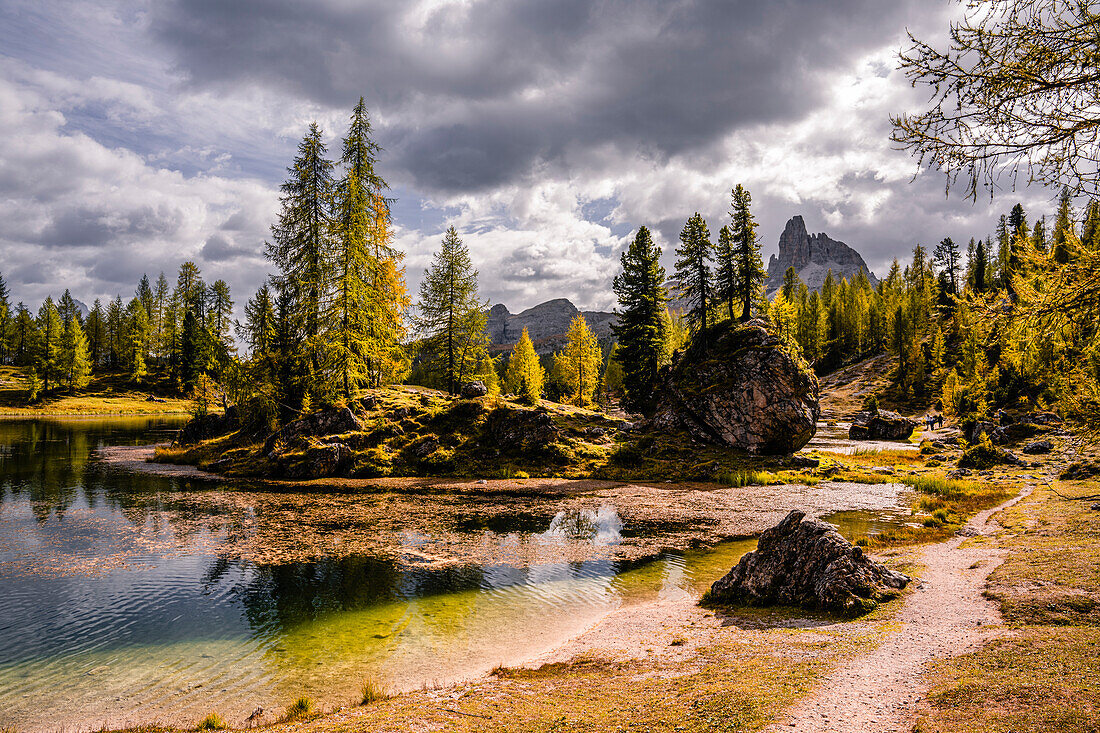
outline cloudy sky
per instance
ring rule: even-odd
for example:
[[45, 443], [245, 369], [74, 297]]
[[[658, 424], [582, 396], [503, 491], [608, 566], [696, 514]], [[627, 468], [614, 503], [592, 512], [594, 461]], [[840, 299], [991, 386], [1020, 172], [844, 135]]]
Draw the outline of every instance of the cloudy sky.
[[413, 292], [447, 224], [454, 224], [470, 247], [485, 296], [515, 311], [554, 297], [569, 297], [581, 308], [611, 308], [610, 282], [629, 236], [644, 223], [656, 232], [670, 267], [676, 236], [687, 217], [699, 210], [715, 233], [727, 218], [730, 188], [741, 182], [751, 191], [767, 260], [788, 217], [800, 212], [811, 231], [825, 231], [857, 248], [876, 272], [920, 242], [985, 235], [1016, 199], [1032, 212], [1053, 209], [1049, 191], [1006, 189], [992, 202], [945, 195], [942, 176], [918, 173], [913, 158], [890, 147], [888, 115], [920, 107], [928, 94], [911, 88], [895, 66], [906, 28], [923, 38], [941, 38], [958, 4], [940, 0], [409, 0], [0, 0], [0, 268], [15, 298], [32, 306], [67, 287], [81, 300], [132, 294], [141, 273], [174, 275], [182, 260], [195, 260], [208, 280], [227, 279], [239, 306], [269, 272], [261, 247], [278, 207], [278, 187], [310, 120], [319, 122], [336, 151], [353, 104], [364, 95], [384, 151], [380, 168], [398, 200], [393, 213]]

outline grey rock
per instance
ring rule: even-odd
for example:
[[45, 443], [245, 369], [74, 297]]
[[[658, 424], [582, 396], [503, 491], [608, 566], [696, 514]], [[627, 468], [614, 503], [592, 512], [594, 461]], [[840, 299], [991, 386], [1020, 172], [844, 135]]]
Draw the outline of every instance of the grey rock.
[[1100, 511], [1100, 503], [1096, 503], [1096, 504], [1091, 505], [1090, 509], [1092, 510], [1090, 511]]
[[917, 424], [915, 420], [887, 410], [878, 410], [861, 412], [856, 415], [849, 430], [849, 438], [855, 440], [905, 440], [910, 437]]
[[460, 389], [460, 395], [464, 398], [470, 399], [483, 397], [488, 394], [488, 389], [482, 380], [475, 380], [463, 384]]
[[967, 431], [966, 435], [968, 441], [972, 444], [976, 444], [980, 442], [983, 436], [987, 436], [992, 444], [997, 445], [1009, 442], [1009, 437], [1005, 427], [997, 423], [986, 421], [977, 421]]
[[957, 479], [966, 477], [972, 475], [972, 471], [967, 468], [959, 468], [945, 474], [948, 479]]
[[794, 605], [813, 610], [824, 610], [849, 616], [870, 612], [879, 602], [895, 597], [909, 582], [910, 578], [867, 558], [860, 547], [854, 546], [842, 537], [831, 525], [816, 519], [804, 520], [805, 512], [793, 510], [777, 525], [763, 532], [756, 550], [745, 555], [731, 571], [712, 585], [711, 598], [717, 602], [757, 605]]
[[617, 321], [614, 313], [597, 311], [580, 312], [569, 300], [563, 298], [545, 302], [513, 315], [504, 304], [494, 305], [487, 314], [486, 331], [491, 344], [499, 346], [512, 345], [519, 341], [525, 327], [538, 353], [547, 354], [559, 349], [566, 343], [569, 325], [578, 313], [584, 315], [587, 325], [600, 341], [612, 338], [611, 325]]
[[288, 423], [267, 438], [264, 445], [264, 453], [269, 456], [281, 449], [299, 442], [308, 437], [318, 437], [342, 434], [360, 429], [360, 423], [348, 407], [333, 407], [320, 410], [295, 421]]
[[1033, 455], [1050, 453], [1053, 449], [1053, 445], [1051, 441], [1047, 440], [1039, 440], [1028, 443], [1022, 448], [1022, 452], [1026, 454]]
[[347, 446], [339, 442], [320, 444], [307, 449], [304, 456], [299, 460], [284, 463], [283, 473], [287, 478], [302, 479], [307, 479], [327, 477], [336, 475], [349, 467], [352, 457], [352, 450]]
[[756, 454], [790, 454], [800, 449], [813, 437], [820, 412], [818, 379], [805, 362], [782, 346], [778, 338], [759, 321], [740, 324], [726, 321], [706, 329], [706, 351], [698, 334], [687, 349], [671, 365], [661, 369], [656, 389], [657, 407], [647, 426], [649, 430], [672, 431], [683, 428], [696, 440], [726, 445]]
[[858, 252], [842, 242], [833, 240], [823, 233], [809, 235], [803, 217], [797, 214], [788, 221], [779, 241], [779, 255], [770, 257], [768, 268], [768, 291], [773, 294], [781, 285], [787, 268], [793, 266], [802, 280], [811, 291], [820, 290], [830, 269], [837, 283], [842, 277], [851, 281], [862, 269], [872, 286], [877, 285], [878, 281]]
[[495, 445], [504, 450], [525, 450], [543, 447], [561, 437], [549, 414], [541, 410], [535, 409], [526, 410], [502, 407], [492, 411], [488, 418], [488, 431]]

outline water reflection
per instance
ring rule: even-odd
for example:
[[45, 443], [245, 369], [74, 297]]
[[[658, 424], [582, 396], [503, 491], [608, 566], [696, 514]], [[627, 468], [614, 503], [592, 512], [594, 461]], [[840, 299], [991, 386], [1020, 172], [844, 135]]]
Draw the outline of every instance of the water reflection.
[[[117, 470], [95, 459], [97, 448], [165, 440], [174, 426], [171, 421], [145, 420], [0, 422], [0, 723], [26, 731], [158, 721], [190, 723], [215, 707], [237, 725], [258, 705], [273, 711], [303, 693], [329, 704], [350, 699], [365, 674], [377, 675], [398, 689], [475, 674], [554, 646], [622, 603], [696, 587], [696, 577], [725, 571], [747, 547], [728, 545], [717, 553], [690, 553], [632, 567], [578, 549], [616, 545], [624, 534], [623, 522], [612, 505], [486, 519], [476, 512], [451, 512], [452, 524], [442, 536], [429, 524], [413, 522], [413, 499], [391, 496], [262, 494]], [[479, 562], [439, 562], [436, 551], [442, 545], [486, 550]], [[380, 551], [335, 552], [352, 545]]]

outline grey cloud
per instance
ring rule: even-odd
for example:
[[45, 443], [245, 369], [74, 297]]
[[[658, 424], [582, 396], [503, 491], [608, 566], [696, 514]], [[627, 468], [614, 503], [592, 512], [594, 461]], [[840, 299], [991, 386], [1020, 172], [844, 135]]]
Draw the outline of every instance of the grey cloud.
[[760, 3], [754, 0], [680, 2], [482, 1], [439, 9], [418, 32], [409, 33], [400, 2], [351, 3], [178, 0], [154, 5], [152, 26], [192, 85], [228, 88], [251, 83], [270, 85], [325, 105], [346, 108], [361, 94], [388, 119], [416, 118], [413, 130], [381, 129], [381, 137], [397, 165], [421, 190], [468, 193], [519, 179], [540, 163], [561, 164], [566, 153], [606, 144], [660, 158], [705, 146], [732, 130], [752, 124], [795, 120], [820, 102], [820, 79], [898, 30], [919, 5], [915, 0], [887, 3], [876, 0], [839, 0], [828, 4], [802, 0]]
[[250, 247], [237, 245], [232, 240], [220, 233], [215, 233], [208, 238], [201, 250], [201, 257], [208, 262], [221, 262], [242, 257], [256, 256], [260, 254], [259, 247]]

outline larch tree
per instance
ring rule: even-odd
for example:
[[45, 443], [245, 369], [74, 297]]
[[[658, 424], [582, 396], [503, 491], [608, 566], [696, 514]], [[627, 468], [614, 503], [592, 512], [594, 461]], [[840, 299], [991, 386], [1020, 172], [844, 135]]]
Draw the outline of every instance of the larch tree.
[[1068, 187], [1063, 187], [1059, 199], [1059, 206], [1052, 236], [1052, 255], [1056, 263], [1065, 264], [1069, 262], [1071, 255], [1068, 244], [1069, 237], [1075, 234], [1071, 194]]
[[89, 357], [93, 371], [104, 363], [105, 337], [106, 331], [104, 317], [104, 312], [101, 300], [97, 298], [94, 302], [88, 317], [85, 321], [84, 327], [88, 345]]
[[[341, 159], [344, 175], [338, 184], [338, 200], [341, 204], [337, 218], [343, 231], [350, 215], [349, 204], [354, 203], [360, 213], [365, 256], [361, 276], [364, 287], [365, 330], [364, 339], [367, 381], [374, 386], [397, 381], [407, 370], [407, 358], [401, 345], [406, 336], [405, 321], [410, 302], [404, 279], [403, 254], [392, 245], [391, 202], [385, 195], [389, 187], [377, 170], [377, 156], [381, 149], [375, 140], [364, 101], [361, 97], [352, 114], [347, 135], [344, 139]], [[346, 247], [344, 234], [336, 236], [338, 254]]]
[[478, 294], [478, 272], [473, 267], [468, 250], [459, 237], [455, 228], [451, 225], [443, 238], [441, 248], [436, 254], [421, 283], [419, 304], [416, 322], [422, 335], [429, 367], [451, 394], [457, 394], [460, 386], [474, 371], [488, 341], [485, 331], [488, 303], [480, 300]]
[[[700, 214], [697, 212], [689, 218], [680, 234], [680, 246], [675, 250], [678, 258], [675, 264], [675, 278], [678, 295], [688, 303], [685, 315], [694, 333], [705, 333], [708, 323], [708, 314], [713, 294], [711, 264], [713, 253], [706, 222]], [[703, 347], [705, 351], [706, 345], [704, 340]]]
[[666, 324], [668, 294], [665, 284], [665, 269], [660, 265], [661, 249], [655, 245], [648, 229], [642, 226], [620, 259], [621, 271], [614, 279], [613, 288], [618, 300], [617, 317], [612, 326], [612, 331], [618, 341], [616, 352], [618, 363], [622, 365], [622, 379], [625, 405], [645, 413], [651, 405], [655, 380], [662, 362], [668, 330]]
[[372, 292], [371, 271], [375, 265], [371, 251], [372, 219], [368, 194], [360, 184], [356, 173], [352, 170], [339, 190], [334, 227], [333, 295], [326, 320], [329, 332], [327, 339], [331, 356], [331, 363], [338, 389], [346, 399], [351, 399], [359, 388], [371, 382], [371, 357], [374, 350], [372, 326], [377, 294]]
[[36, 325], [39, 339], [34, 360], [38, 374], [41, 378], [43, 383], [43, 390], [48, 392], [51, 388], [51, 384], [56, 386], [61, 362], [61, 346], [63, 326], [57, 309], [51, 297], [47, 297], [39, 311]]
[[292, 327], [300, 334], [303, 353], [294, 374], [297, 401], [301, 402], [311, 391], [325, 360], [324, 323], [325, 300], [330, 279], [329, 254], [332, 248], [331, 235], [332, 201], [334, 183], [333, 162], [326, 157], [327, 150], [320, 127], [314, 121], [298, 148], [298, 153], [288, 170], [290, 177], [282, 184], [281, 209], [277, 221], [272, 227], [272, 241], [265, 245], [265, 254], [279, 269], [279, 286], [288, 292]]
[[731, 225], [736, 266], [737, 289], [742, 302], [742, 312], [740, 320], [744, 322], [750, 319], [752, 305], [767, 275], [761, 260], [757, 232], [757, 224], [750, 211], [751, 194], [739, 183], [732, 191]]
[[73, 315], [63, 328], [59, 370], [68, 387], [71, 392], [87, 384], [91, 368], [86, 335], [77, 317]]
[[526, 328], [524, 328], [519, 341], [514, 346], [505, 371], [505, 388], [521, 401], [533, 405], [538, 403], [542, 396], [546, 375]]
[[583, 407], [591, 404], [599, 381], [602, 363], [602, 354], [595, 336], [588, 326], [582, 314], [577, 314], [571, 322], [567, 335], [567, 343], [560, 355], [563, 381], [571, 392], [568, 399], [572, 404]]

